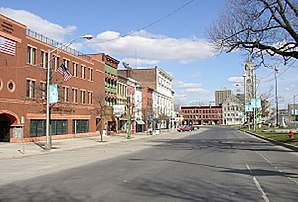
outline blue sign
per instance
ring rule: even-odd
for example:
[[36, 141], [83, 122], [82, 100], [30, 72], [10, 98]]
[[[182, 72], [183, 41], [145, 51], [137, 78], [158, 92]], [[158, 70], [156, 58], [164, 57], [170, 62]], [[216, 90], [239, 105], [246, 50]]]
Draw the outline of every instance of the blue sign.
[[261, 108], [261, 99], [259, 98], [255, 98], [257, 99], [251, 99], [251, 104], [252, 108]]
[[59, 96], [58, 89], [58, 85], [56, 84], [50, 84], [49, 89], [49, 103], [52, 104], [57, 103], [58, 101]]
[[245, 105], [245, 112], [252, 112], [253, 110], [253, 109], [252, 105]]

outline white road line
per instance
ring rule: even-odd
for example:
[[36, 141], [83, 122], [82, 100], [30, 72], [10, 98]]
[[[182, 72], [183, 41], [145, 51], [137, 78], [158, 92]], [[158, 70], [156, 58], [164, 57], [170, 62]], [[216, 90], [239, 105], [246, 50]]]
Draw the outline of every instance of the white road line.
[[[255, 176], [253, 176], [253, 180], [257, 188], [262, 194], [262, 196], [265, 202], [270, 202], [266, 194], [260, 185]], [[250, 173], [253, 175], [253, 174], [249, 166], [246, 164], [246, 166]]]
[[247, 169], [249, 170], [252, 175], [252, 172], [249, 166], [246, 164]]
[[291, 181], [295, 183], [296, 184], [298, 184], [298, 182], [294, 179], [288, 176], [287, 176], [285, 172], [281, 170], [270, 161], [264, 156], [260, 153], [257, 151], [255, 152], [260, 156], [271, 165], [277, 170]]
[[255, 177], [253, 177], [253, 180], [258, 189], [262, 194], [262, 196], [265, 202], [269, 202], [269, 200], [266, 195], [266, 194], [263, 190], [259, 183]]

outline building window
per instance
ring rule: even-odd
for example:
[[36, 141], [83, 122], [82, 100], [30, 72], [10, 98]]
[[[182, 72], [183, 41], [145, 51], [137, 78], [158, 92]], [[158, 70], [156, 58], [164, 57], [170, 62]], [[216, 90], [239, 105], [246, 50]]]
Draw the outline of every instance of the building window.
[[10, 92], [14, 92], [15, 90], [15, 84], [13, 80], [10, 80], [7, 85], [8, 91]]
[[81, 104], [85, 104], [86, 102], [86, 91], [82, 90], [81, 91]]
[[40, 66], [43, 68], [47, 68], [48, 57], [48, 53], [43, 51], [41, 51]]
[[65, 64], [65, 67], [69, 68], [69, 60], [64, 58], [63, 61], [64, 66]]
[[67, 120], [51, 120], [51, 134], [54, 135], [67, 134]]
[[41, 97], [40, 98], [44, 100], [46, 99], [46, 83], [42, 82], [40, 82], [40, 93]]
[[46, 120], [30, 120], [30, 137], [34, 137], [43, 136], [46, 132]]
[[93, 95], [93, 92], [88, 92], [88, 104], [92, 105], [90, 104], [92, 104], [92, 101], [93, 97], [92, 99]]
[[3, 81], [0, 77], [0, 90], [2, 90], [3, 86]]
[[73, 63], [73, 77], [77, 77], [77, 73], [78, 69], [77, 71], [78, 64], [74, 62]]
[[84, 79], [85, 79], [86, 75], [85, 76], [86, 67], [82, 65], [81, 68], [81, 78]]
[[84, 133], [89, 131], [89, 121], [87, 120], [73, 120], [73, 131], [71, 132], [76, 133]]
[[53, 64], [52, 62], [53, 66], [53, 68], [56, 72], [57, 70], [60, 65], [60, 57], [59, 57], [55, 55], [53, 57]]
[[27, 49], [27, 63], [32, 65], [36, 65], [36, 48], [34, 48], [30, 46], [28, 46]]
[[26, 82], [26, 97], [31, 98], [35, 98], [35, 81], [30, 79], [27, 79]]
[[73, 103], [77, 103], [78, 101], [77, 100], [77, 96], [78, 90], [76, 89], [72, 89], [72, 91]]
[[92, 68], [88, 68], [89, 70], [89, 81], [93, 81], [93, 69]]
[[64, 102], [68, 102], [69, 100], [69, 88], [67, 87], [63, 87], [63, 97], [64, 95], [63, 100]]

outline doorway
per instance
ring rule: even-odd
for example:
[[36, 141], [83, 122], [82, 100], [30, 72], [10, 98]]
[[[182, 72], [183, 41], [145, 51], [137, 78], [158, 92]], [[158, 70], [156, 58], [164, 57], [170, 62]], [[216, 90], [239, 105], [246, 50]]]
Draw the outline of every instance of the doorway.
[[0, 142], [10, 142], [11, 132], [12, 125], [16, 124], [20, 123], [19, 122], [15, 115], [13, 115], [13, 113], [6, 111], [0, 111]]
[[0, 142], [9, 142], [10, 140], [10, 122], [8, 121], [0, 121]]

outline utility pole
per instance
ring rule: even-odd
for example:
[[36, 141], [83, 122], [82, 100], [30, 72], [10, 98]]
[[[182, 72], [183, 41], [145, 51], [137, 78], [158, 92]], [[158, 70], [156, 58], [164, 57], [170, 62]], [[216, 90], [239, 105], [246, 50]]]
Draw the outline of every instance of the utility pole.
[[278, 96], [277, 92], [278, 94], [277, 83], [277, 77], [278, 69], [276, 68], [274, 69], [275, 73], [274, 75], [275, 79], [275, 96], [276, 110], [276, 127], [278, 127]]
[[129, 95], [127, 102], [128, 100], [127, 104], [128, 116], [128, 132], [127, 139], [131, 139], [131, 111], [130, 107], [131, 105], [130, 104], [131, 100]]
[[257, 119], [256, 115], [257, 115], [256, 98], [257, 97], [256, 94], [256, 73], [254, 73], [253, 76], [254, 94], [253, 92], [254, 99], [254, 103], [255, 101], [254, 106], [254, 132], [256, 129]]

